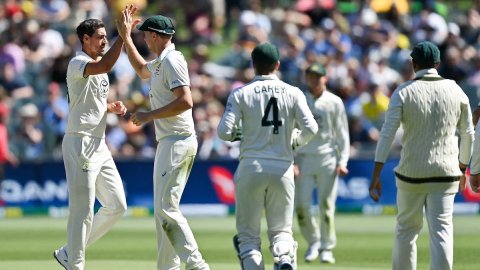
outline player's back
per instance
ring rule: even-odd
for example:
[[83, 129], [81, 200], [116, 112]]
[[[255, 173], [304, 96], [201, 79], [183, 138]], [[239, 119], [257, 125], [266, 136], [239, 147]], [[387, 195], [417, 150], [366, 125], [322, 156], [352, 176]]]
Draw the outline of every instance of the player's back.
[[240, 150], [240, 159], [247, 158], [280, 160], [292, 162], [293, 159], [292, 140], [292, 132], [295, 126], [296, 117], [299, 117], [298, 108], [298, 99], [304, 95], [299, 89], [283, 82], [275, 76], [257, 76], [253, 82], [239, 89], [233, 94], [238, 103], [239, 108], [242, 116], [242, 127], [243, 135]]

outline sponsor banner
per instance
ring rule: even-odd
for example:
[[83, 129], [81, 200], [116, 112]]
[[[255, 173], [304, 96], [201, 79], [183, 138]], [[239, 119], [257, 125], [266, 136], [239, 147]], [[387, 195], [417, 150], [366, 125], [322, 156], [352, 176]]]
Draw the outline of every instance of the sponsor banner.
[[[30, 209], [49, 209], [46, 212], [54, 216], [64, 216], [68, 195], [63, 162], [44, 162], [42, 163], [23, 163], [17, 167], [6, 166], [6, 178], [1, 182], [0, 197], [0, 216], [19, 216], [19, 208], [23, 214], [37, 211]], [[232, 213], [235, 202], [235, 189], [233, 177], [238, 161], [196, 161], [183, 194], [181, 203], [186, 212], [220, 215]], [[373, 202], [369, 197], [369, 181], [373, 166], [373, 161], [365, 160], [351, 160], [348, 165], [349, 175], [339, 179], [338, 189], [337, 208], [339, 212], [361, 212], [369, 214], [382, 214], [395, 213], [396, 191], [393, 170], [399, 160], [390, 160], [385, 164], [382, 176], [382, 196], [378, 204]], [[150, 215], [153, 208], [153, 161], [149, 160], [142, 161], [117, 161], [116, 163], [124, 184], [127, 197], [127, 203], [132, 210], [131, 215], [136, 216]], [[478, 213], [479, 209], [480, 195], [468, 188], [465, 192], [456, 196], [456, 206], [455, 211], [459, 213]], [[208, 213], [202, 212], [201, 205], [208, 206], [204, 208]]]

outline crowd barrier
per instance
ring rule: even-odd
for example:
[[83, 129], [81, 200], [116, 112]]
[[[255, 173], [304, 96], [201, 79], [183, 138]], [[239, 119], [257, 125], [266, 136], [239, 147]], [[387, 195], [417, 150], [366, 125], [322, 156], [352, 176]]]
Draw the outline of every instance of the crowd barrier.
[[[44, 213], [54, 216], [60, 216], [65, 215], [68, 207], [67, 195], [67, 186], [63, 161], [50, 161], [48, 162], [25, 162], [17, 167], [5, 166], [5, 179], [1, 182], [0, 197], [0, 217], [11, 217]], [[233, 177], [238, 161], [196, 161], [193, 168], [181, 201], [182, 210], [187, 215], [224, 215], [231, 214], [234, 210], [235, 198]], [[371, 214], [382, 214], [395, 213], [396, 190], [393, 169], [397, 164], [399, 160], [389, 160], [385, 165], [382, 176], [382, 196], [379, 203], [374, 203], [369, 197], [369, 181], [373, 166], [373, 160], [350, 160], [348, 165], [349, 175], [339, 179], [337, 206], [337, 212], [349, 212]], [[153, 161], [149, 160], [135, 161], [115, 161], [124, 183], [130, 214], [136, 216], [148, 215], [152, 213], [153, 207]], [[455, 213], [479, 213], [480, 196], [469, 188], [462, 194], [457, 194], [455, 201]]]

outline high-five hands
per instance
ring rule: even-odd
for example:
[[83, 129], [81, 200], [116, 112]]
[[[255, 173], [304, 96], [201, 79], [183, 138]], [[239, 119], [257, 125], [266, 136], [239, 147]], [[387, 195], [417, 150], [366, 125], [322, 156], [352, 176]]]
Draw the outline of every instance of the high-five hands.
[[137, 7], [131, 5], [125, 7], [121, 14], [121, 18], [117, 19], [116, 22], [118, 32], [121, 37], [125, 40], [125, 38], [130, 36], [132, 28], [142, 20], [138, 19], [133, 19], [133, 15], [137, 12]]

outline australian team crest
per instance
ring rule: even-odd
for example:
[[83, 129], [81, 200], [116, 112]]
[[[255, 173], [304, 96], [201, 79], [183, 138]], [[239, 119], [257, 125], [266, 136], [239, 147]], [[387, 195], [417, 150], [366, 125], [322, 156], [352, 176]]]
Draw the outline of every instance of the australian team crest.
[[108, 81], [104, 80], [103, 79], [100, 83], [100, 92], [99, 94], [101, 98], [107, 98], [109, 88], [109, 84]]

